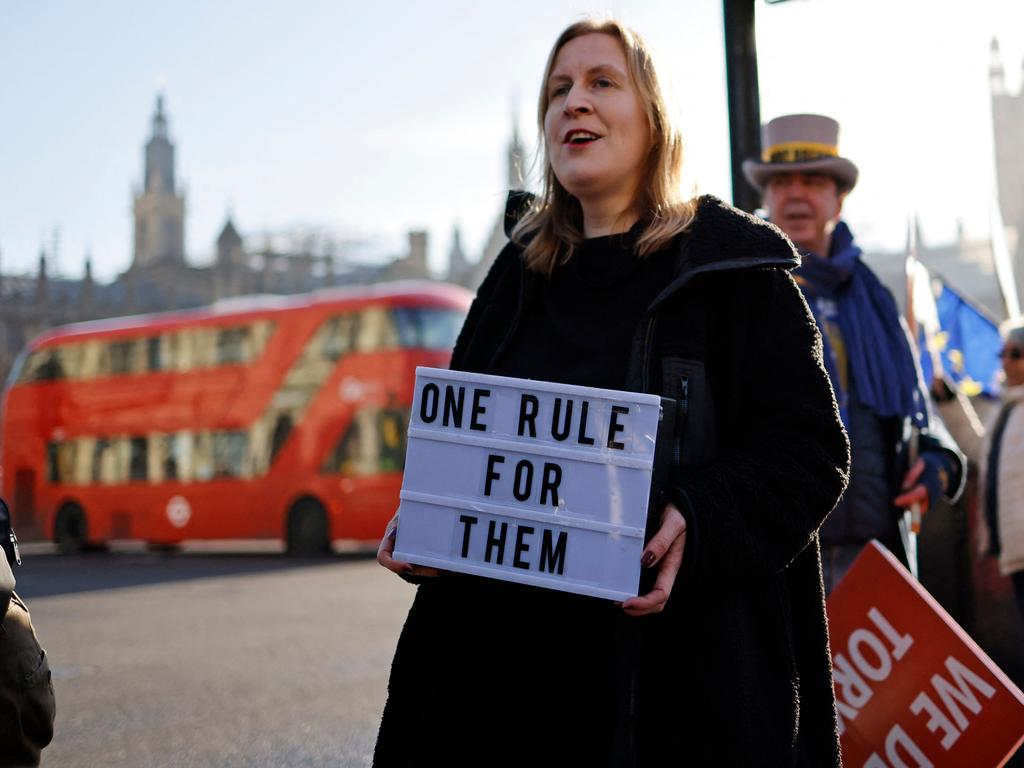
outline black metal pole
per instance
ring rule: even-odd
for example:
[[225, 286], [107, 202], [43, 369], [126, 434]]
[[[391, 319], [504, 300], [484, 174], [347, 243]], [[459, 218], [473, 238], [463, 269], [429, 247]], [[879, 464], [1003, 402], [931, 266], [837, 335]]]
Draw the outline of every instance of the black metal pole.
[[755, 37], [755, 0], [723, 0], [723, 17], [728, 97], [733, 203], [741, 209], [751, 212], [761, 204], [758, 193], [744, 178], [741, 165], [744, 159], [759, 156], [761, 151], [758, 73]]

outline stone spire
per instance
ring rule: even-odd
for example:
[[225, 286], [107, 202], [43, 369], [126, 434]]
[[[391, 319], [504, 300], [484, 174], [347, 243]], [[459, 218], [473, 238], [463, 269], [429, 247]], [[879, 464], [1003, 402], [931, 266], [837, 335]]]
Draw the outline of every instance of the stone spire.
[[163, 103], [163, 93], [157, 95], [156, 110], [152, 119], [152, 134], [145, 151], [145, 171], [144, 188], [145, 192], [156, 191], [174, 195], [174, 147], [168, 136], [167, 123]]
[[990, 47], [990, 66], [989, 70], [990, 86], [990, 91], [993, 96], [1000, 96], [1006, 94], [1005, 78], [1005, 73], [1000, 53], [999, 45], [997, 39], [993, 37]]
[[508, 189], [524, 189], [526, 181], [526, 151], [519, 135], [517, 111], [515, 104], [513, 104], [512, 113], [512, 134], [507, 153], [507, 183]]
[[35, 301], [37, 305], [41, 305], [47, 301], [49, 292], [47, 268], [47, 258], [44, 250], [41, 247], [39, 256], [38, 269], [35, 294]]
[[184, 265], [184, 228], [185, 206], [184, 195], [177, 191], [175, 185], [175, 148], [169, 139], [162, 93], [158, 94], [152, 124], [152, 134], [145, 146], [143, 187], [141, 193], [136, 193], [133, 200], [134, 223], [134, 252], [132, 268], [150, 267], [162, 263]]
[[85, 258], [85, 272], [80, 295], [80, 301], [82, 308], [86, 310], [91, 309], [94, 302], [94, 282], [91, 253], [87, 250]]
[[230, 211], [229, 211], [223, 228], [217, 239], [217, 262], [220, 267], [233, 267], [240, 264], [240, 257], [243, 247], [243, 241], [234, 224]]
[[462, 277], [466, 272], [469, 265], [461, 243], [461, 233], [460, 228], [457, 223], [454, 228], [452, 246], [449, 254], [448, 279], [452, 282], [460, 283]]

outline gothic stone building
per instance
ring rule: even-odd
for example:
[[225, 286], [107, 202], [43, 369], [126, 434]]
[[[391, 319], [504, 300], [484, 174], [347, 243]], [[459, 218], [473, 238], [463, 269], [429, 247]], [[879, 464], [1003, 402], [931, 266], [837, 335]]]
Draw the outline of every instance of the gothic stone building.
[[170, 138], [162, 95], [157, 97], [150, 136], [144, 148], [144, 169], [141, 188], [133, 191], [133, 256], [130, 266], [110, 284], [98, 284], [92, 277], [91, 257], [86, 258], [83, 280], [55, 279], [47, 274], [47, 253], [41, 252], [36, 276], [0, 276], [0, 381], [5, 380], [17, 354], [34, 337], [52, 326], [115, 316], [201, 306], [222, 298], [256, 293], [293, 294], [345, 283], [365, 283], [381, 280], [427, 277], [427, 233], [410, 232], [409, 253], [382, 267], [350, 266], [343, 274], [337, 272], [334, 253], [327, 247], [314, 252], [314, 246], [282, 247], [269, 237], [262, 246], [249, 251], [229, 215], [217, 239], [213, 264], [206, 266], [190, 265], [185, 252], [186, 197], [176, 182], [175, 147]]

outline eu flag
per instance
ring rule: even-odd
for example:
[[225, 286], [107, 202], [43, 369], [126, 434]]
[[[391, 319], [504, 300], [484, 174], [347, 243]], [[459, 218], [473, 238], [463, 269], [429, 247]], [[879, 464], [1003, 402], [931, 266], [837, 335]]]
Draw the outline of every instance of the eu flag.
[[[1002, 342], [997, 325], [994, 321], [951, 288], [944, 280], [936, 278], [932, 286], [939, 286], [936, 301], [939, 330], [930, 341], [933, 349], [940, 357], [945, 372], [964, 394], [971, 396], [981, 393], [994, 397], [998, 394], [999, 356]], [[932, 379], [932, 357], [921, 343], [921, 367], [926, 382]]]

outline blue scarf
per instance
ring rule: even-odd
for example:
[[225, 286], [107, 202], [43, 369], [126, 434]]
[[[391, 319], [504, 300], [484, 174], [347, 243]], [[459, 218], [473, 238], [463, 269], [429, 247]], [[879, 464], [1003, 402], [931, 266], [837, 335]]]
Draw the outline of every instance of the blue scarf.
[[[861, 259], [862, 251], [854, 242], [852, 234], [845, 222], [839, 222], [832, 235], [829, 259], [804, 252], [802, 263], [795, 273], [812, 309], [816, 309], [816, 297], [823, 297], [835, 301], [838, 307], [838, 323], [846, 346], [850, 386], [856, 399], [880, 418], [909, 418], [917, 427], [927, 427], [927, 410], [923, 397], [917, 365], [893, 297]], [[828, 337], [815, 314], [823, 340], [826, 366], [846, 421], [847, 393], [843, 391], [835, 359]]]

